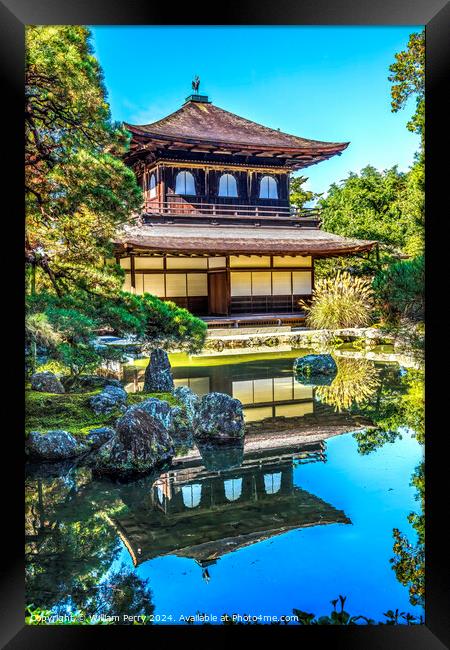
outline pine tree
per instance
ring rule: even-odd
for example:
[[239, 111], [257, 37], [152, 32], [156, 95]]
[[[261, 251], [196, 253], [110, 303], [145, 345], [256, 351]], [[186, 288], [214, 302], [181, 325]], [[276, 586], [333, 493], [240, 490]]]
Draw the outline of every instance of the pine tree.
[[109, 293], [120, 288], [122, 279], [119, 269], [103, 265], [104, 258], [111, 255], [111, 238], [118, 225], [126, 221], [141, 205], [141, 192], [134, 175], [119, 158], [128, 145], [128, 133], [111, 121], [100, 65], [92, 53], [89, 30], [82, 26], [28, 26], [26, 30], [26, 96], [25, 117], [26, 139], [25, 165], [26, 201], [26, 264], [37, 271], [38, 288], [51, 288], [60, 296], [76, 287], [95, 293]]

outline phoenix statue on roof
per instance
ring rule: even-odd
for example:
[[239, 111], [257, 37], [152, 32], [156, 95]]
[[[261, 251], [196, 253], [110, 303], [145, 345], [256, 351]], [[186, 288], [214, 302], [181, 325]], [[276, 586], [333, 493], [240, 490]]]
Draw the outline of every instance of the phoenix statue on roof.
[[196, 75], [193, 80], [192, 83], [192, 89], [197, 93], [199, 89], [200, 81], [200, 79], [198, 75]]

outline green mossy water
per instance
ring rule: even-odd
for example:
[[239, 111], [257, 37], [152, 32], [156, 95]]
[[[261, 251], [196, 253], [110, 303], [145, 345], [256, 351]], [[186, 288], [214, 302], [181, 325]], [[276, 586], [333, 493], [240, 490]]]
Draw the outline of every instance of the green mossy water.
[[[102, 414], [96, 415], [90, 406], [90, 399], [95, 395], [101, 392], [101, 389], [79, 393], [51, 394], [26, 389], [25, 393], [26, 411], [25, 434], [28, 435], [30, 431], [39, 431], [44, 432], [57, 429], [62, 429], [73, 434], [87, 435], [92, 428], [114, 425], [118, 417], [123, 413], [117, 409], [108, 415]], [[128, 407], [153, 397], [166, 401], [172, 406], [179, 405], [171, 393], [148, 393], [141, 392], [128, 395]]]

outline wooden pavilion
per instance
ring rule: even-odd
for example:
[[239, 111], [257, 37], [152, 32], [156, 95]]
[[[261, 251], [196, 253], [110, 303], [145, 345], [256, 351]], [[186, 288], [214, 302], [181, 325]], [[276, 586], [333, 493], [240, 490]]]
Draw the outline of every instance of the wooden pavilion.
[[371, 250], [376, 242], [345, 238], [320, 230], [320, 213], [314, 208], [297, 211], [289, 205], [289, 179], [292, 172], [340, 154], [349, 144], [305, 139], [263, 126], [217, 107], [205, 95], [189, 95], [181, 108], [159, 121], [145, 125], [124, 125], [131, 133], [131, 147], [124, 160], [134, 171], [143, 189], [145, 199], [142, 213], [120, 231], [115, 240], [115, 255], [126, 274], [125, 289], [139, 294], [147, 292], [187, 308], [194, 314], [216, 318], [249, 315], [254, 319], [269, 315], [291, 317], [299, 314], [298, 300], [311, 297], [314, 280], [314, 262], [316, 258], [353, 254]]

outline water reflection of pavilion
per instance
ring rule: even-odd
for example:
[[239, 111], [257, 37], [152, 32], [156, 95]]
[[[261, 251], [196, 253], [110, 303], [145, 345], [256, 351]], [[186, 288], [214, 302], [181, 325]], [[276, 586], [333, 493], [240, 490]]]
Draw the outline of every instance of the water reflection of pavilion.
[[[214, 391], [226, 393], [240, 400], [243, 404], [246, 422], [253, 422], [275, 417], [300, 417], [314, 411], [313, 390], [312, 386], [305, 386], [296, 381], [292, 373], [292, 360], [288, 359], [285, 363], [273, 362], [248, 362], [236, 365], [232, 364], [220, 366], [173, 368], [174, 381], [177, 386], [183, 385], [188, 386], [199, 395]], [[144, 381], [144, 369], [128, 366], [125, 370], [124, 379], [128, 390], [142, 390]]]
[[154, 482], [146, 500], [130, 503], [127, 512], [115, 518], [113, 523], [129, 551], [135, 565], [158, 556], [171, 554], [195, 559], [203, 566], [230, 552], [297, 528], [334, 523], [351, 523], [345, 513], [295, 485], [293, 479], [294, 463], [325, 462], [323, 441], [275, 453], [273, 451], [246, 454], [240, 467], [211, 472], [195, 458], [177, 463]]

